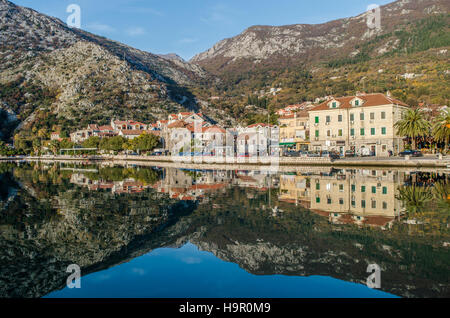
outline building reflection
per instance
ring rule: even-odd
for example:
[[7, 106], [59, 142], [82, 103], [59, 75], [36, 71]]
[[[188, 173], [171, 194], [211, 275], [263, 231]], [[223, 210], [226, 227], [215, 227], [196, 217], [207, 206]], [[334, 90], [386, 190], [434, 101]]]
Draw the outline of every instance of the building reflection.
[[[404, 204], [398, 199], [399, 189], [412, 183], [425, 183], [429, 184], [434, 180], [431, 175], [393, 170], [383, 170], [316, 168], [295, 172], [280, 174], [272, 172], [253, 170], [249, 171], [231, 170], [196, 170], [165, 168], [160, 168], [161, 172], [160, 177], [152, 183], [147, 183], [131, 178], [115, 181], [99, 179], [95, 180], [80, 172], [72, 173], [71, 182], [80, 186], [86, 187], [92, 191], [106, 190], [116, 194], [138, 193], [150, 188], [154, 189], [158, 192], [166, 194], [172, 199], [184, 201], [208, 201], [210, 193], [225, 193], [232, 187], [249, 188], [257, 191], [248, 191], [247, 199], [254, 199], [255, 193], [260, 192], [265, 193], [272, 189], [278, 189], [278, 202], [270, 201], [271, 195], [267, 195], [269, 207], [278, 209], [278, 205], [284, 203], [283, 207], [288, 206], [288, 210], [302, 207], [326, 218], [333, 224], [351, 224], [373, 226], [385, 229], [390, 228], [394, 222], [401, 219], [404, 211]], [[426, 176], [424, 180], [421, 175]]]
[[331, 222], [337, 224], [352, 224], [388, 227], [400, 216], [400, 203], [396, 198], [396, 192], [401, 180], [405, 179], [403, 173], [398, 171], [362, 170], [343, 169], [327, 175], [311, 176], [311, 182], [310, 209], [314, 212], [328, 217]]

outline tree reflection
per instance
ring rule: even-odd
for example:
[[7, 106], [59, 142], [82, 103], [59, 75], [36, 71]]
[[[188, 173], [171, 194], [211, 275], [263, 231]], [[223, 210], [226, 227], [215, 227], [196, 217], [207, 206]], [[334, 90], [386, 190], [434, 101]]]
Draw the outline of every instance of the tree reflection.
[[405, 208], [408, 215], [414, 215], [419, 214], [425, 212], [427, 208], [427, 204], [432, 200], [433, 196], [431, 191], [431, 187], [420, 187], [413, 185], [415, 186], [400, 186], [398, 189], [398, 193], [396, 198], [401, 201], [404, 208]]

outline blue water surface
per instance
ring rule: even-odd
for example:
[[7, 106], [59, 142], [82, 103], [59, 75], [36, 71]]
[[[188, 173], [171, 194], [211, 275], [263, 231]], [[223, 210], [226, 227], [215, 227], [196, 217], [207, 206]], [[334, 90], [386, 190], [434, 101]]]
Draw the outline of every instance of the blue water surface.
[[209, 252], [200, 251], [195, 245], [189, 243], [178, 249], [168, 248], [161, 248], [127, 262], [105, 270], [81, 277], [81, 289], [72, 289], [66, 288], [51, 293], [44, 298], [312, 298], [348, 297], [367, 298], [391, 298], [396, 296], [375, 289], [371, 289], [364, 285], [344, 281], [329, 277], [319, 276], [300, 277], [296, 276], [270, 275], [254, 275], [249, 273], [235, 264], [221, 260]]

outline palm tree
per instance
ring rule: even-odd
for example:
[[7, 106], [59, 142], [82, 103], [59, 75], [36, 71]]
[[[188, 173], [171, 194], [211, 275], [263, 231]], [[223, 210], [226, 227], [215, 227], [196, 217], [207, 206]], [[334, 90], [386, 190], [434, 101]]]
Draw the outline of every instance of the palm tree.
[[405, 114], [403, 118], [394, 124], [397, 129], [397, 134], [401, 136], [406, 136], [411, 138], [412, 142], [412, 148], [415, 149], [416, 147], [416, 138], [421, 136], [425, 136], [429, 134], [431, 126], [430, 122], [426, 120], [424, 114], [421, 110], [416, 108], [417, 109], [408, 109]]
[[396, 195], [396, 199], [402, 202], [403, 206], [406, 210], [406, 213], [412, 216], [419, 214], [417, 213], [425, 212], [428, 206], [428, 203], [433, 200], [433, 195], [431, 192], [429, 187], [420, 187], [415, 185], [413, 186], [402, 186], [398, 188], [398, 195]]
[[450, 141], [450, 111], [446, 110], [443, 110], [439, 116], [435, 119], [432, 130], [433, 135], [436, 142], [445, 144], [444, 153], [448, 153], [448, 148]]

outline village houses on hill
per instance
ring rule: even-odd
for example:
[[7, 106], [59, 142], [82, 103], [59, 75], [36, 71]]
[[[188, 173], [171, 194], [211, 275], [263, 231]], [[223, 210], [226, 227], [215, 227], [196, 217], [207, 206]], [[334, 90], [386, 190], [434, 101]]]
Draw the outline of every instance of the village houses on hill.
[[349, 150], [359, 153], [369, 152], [373, 155], [384, 157], [401, 152], [404, 148], [403, 137], [396, 134], [395, 123], [400, 120], [409, 106], [391, 96], [378, 93], [379, 94], [360, 94], [337, 98], [331, 97], [319, 104], [308, 102], [289, 106], [278, 111], [278, 125], [270, 125], [266, 123], [259, 123], [243, 127], [224, 128], [213, 123], [201, 113], [185, 112], [170, 114], [166, 120], [159, 120], [155, 123], [147, 124], [132, 120], [111, 120], [110, 125], [102, 126], [91, 124], [86, 128], [75, 132], [70, 135], [72, 142], [80, 143], [93, 136], [104, 138], [119, 136], [129, 139], [134, 139], [145, 133], [153, 134], [159, 137], [163, 148], [172, 154], [185, 155], [190, 152], [198, 155], [252, 157], [257, 156], [266, 156], [289, 150], [318, 152], [333, 151], [343, 154]]

